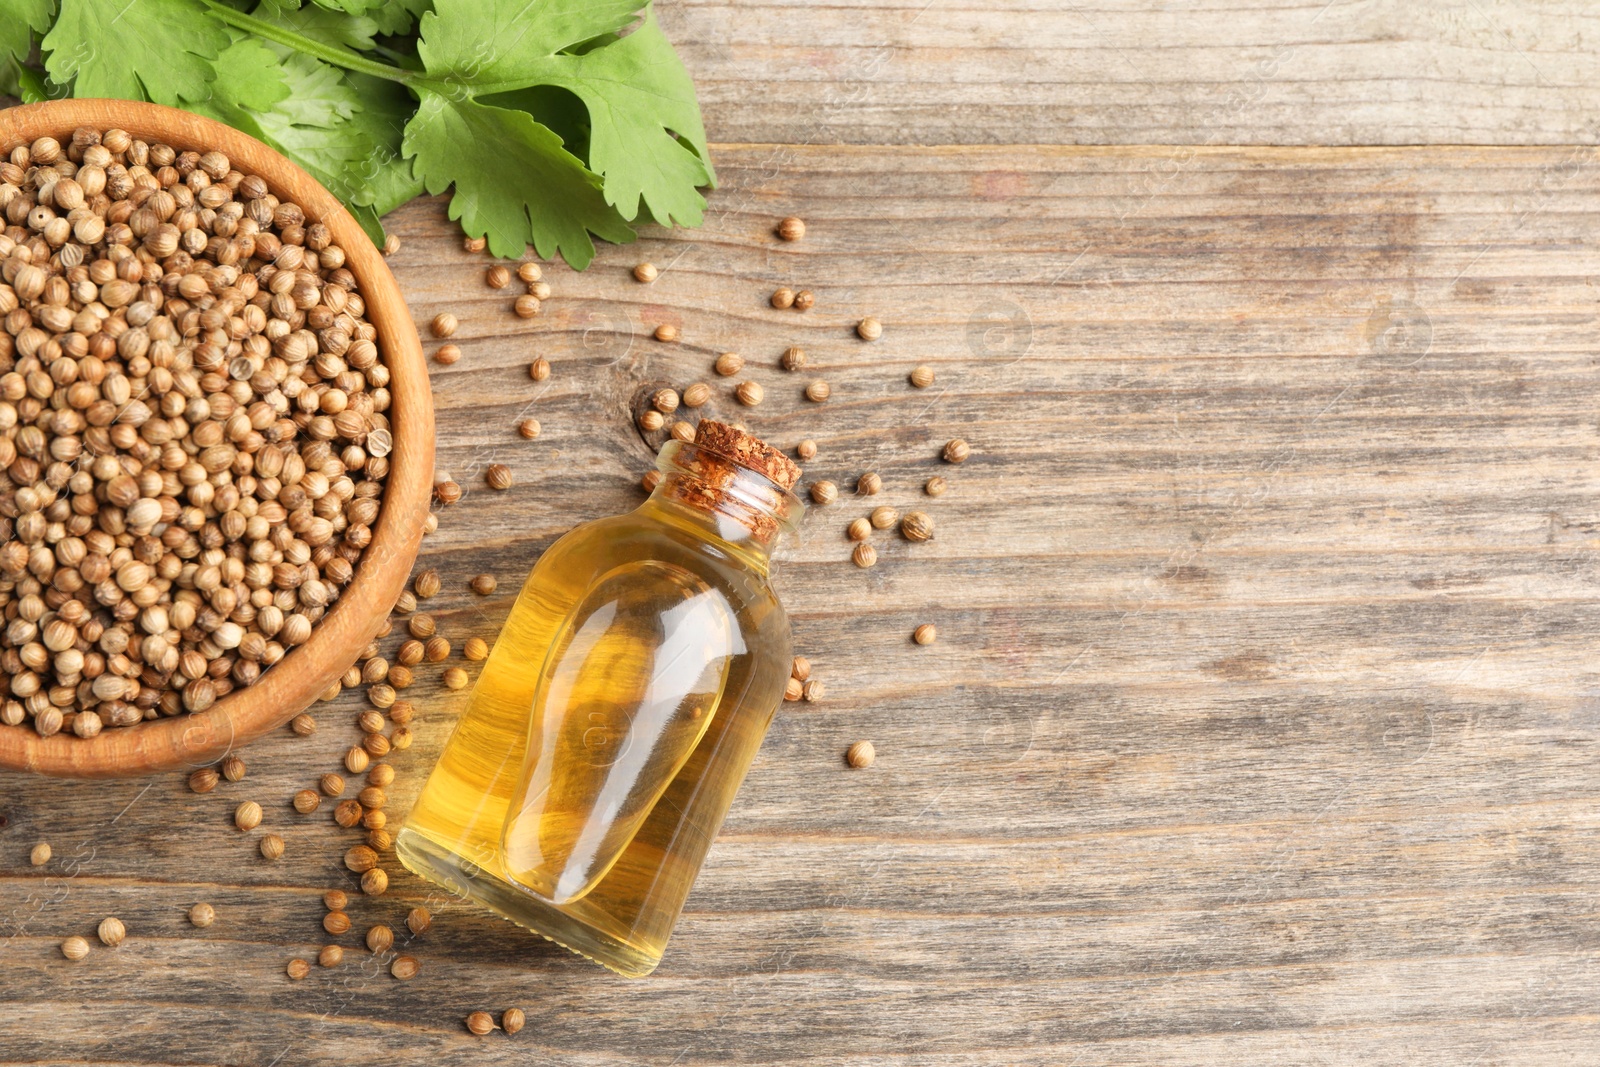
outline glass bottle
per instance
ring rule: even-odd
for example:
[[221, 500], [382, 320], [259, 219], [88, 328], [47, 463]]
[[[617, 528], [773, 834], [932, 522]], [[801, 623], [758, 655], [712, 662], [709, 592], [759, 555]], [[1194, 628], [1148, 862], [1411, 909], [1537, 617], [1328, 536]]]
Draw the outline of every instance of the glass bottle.
[[783, 454], [731, 426], [702, 420], [694, 443], [668, 442], [657, 461], [662, 478], [647, 501], [633, 512], [581, 525], [552, 544], [530, 573], [472, 692], [469, 704], [395, 841], [405, 867], [626, 976], [643, 976], [655, 969], [706, 853], [783, 697], [792, 661], [790, 624], [769, 583], [769, 556], [780, 535], [795, 528], [804, 509], [791, 491], [801, 472]]

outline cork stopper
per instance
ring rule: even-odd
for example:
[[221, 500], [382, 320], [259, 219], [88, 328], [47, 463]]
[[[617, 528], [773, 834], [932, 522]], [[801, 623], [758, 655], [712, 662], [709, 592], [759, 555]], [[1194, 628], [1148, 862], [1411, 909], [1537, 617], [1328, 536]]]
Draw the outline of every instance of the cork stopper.
[[696, 446], [724, 457], [759, 473], [786, 491], [791, 490], [800, 478], [801, 469], [781, 452], [753, 435], [727, 424], [707, 419], [699, 421], [695, 439]]

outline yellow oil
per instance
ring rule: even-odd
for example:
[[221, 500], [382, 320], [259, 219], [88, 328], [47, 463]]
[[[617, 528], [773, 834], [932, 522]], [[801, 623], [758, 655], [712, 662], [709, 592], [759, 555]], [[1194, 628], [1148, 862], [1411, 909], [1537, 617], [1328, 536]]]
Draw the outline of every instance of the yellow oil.
[[686, 506], [658, 490], [639, 510], [577, 528], [551, 546], [529, 575], [473, 690], [468, 707], [396, 840], [405, 866], [625, 975], [646, 975], [657, 965], [705, 855], [781, 701], [791, 656], [789, 624], [767, 581], [766, 548], [737, 534], [742, 527], [717, 513]]

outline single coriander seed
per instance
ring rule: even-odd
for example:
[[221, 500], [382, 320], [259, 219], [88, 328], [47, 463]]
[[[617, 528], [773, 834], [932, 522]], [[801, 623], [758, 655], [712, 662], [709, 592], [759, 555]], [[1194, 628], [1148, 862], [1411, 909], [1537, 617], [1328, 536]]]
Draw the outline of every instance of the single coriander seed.
[[407, 916], [406, 921], [407, 926], [413, 935], [421, 936], [427, 933], [431, 928], [431, 914], [426, 908], [419, 906], [411, 909]]
[[858, 480], [857, 487], [857, 492], [862, 495], [875, 495], [882, 490], [882, 478], [875, 472], [868, 471], [862, 474]]
[[797, 654], [792, 660], [791, 667], [791, 676], [803, 682], [810, 678], [812, 666], [808, 658]]
[[234, 821], [237, 828], [241, 831], [249, 831], [260, 825], [263, 815], [262, 809], [258, 803], [253, 801], [247, 801], [238, 805], [234, 814]]
[[679, 407], [680, 401], [679, 393], [670, 388], [663, 388], [655, 392], [652, 396], [652, 406], [664, 415], [673, 413]]
[[859, 769], [871, 766], [875, 759], [875, 747], [871, 741], [863, 740], [851, 745], [847, 750], [846, 759], [850, 767]]
[[814, 678], [805, 682], [803, 686], [803, 699], [808, 702], [820, 702], [825, 695], [825, 687], [820, 680]]
[[487, 248], [487, 241], [485, 237], [473, 237], [469, 236], [464, 238], [463, 245], [465, 251], [472, 254], [482, 253]]
[[442, 590], [442, 580], [436, 568], [426, 568], [416, 574], [413, 580], [413, 590], [418, 599], [427, 599], [436, 595]]
[[956, 438], [949, 441], [944, 447], [942, 454], [944, 460], [953, 464], [963, 463], [970, 456], [970, 447], [964, 439]]
[[393, 977], [399, 980], [409, 980], [415, 977], [420, 971], [420, 963], [412, 956], [399, 956], [393, 961], [390, 970]]
[[801, 699], [803, 692], [803, 684], [799, 679], [791, 677], [786, 681], [786, 685], [784, 697], [785, 701], [797, 701]]
[[290, 723], [291, 729], [297, 736], [308, 737], [316, 732], [317, 724], [315, 718], [308, 714], [302, 713], [293, 718]]
[[494, 593], [497, 588], [497, 579], [491, 574], [480, 574], [473, 577], [469, 583], [470, 590], [479, 596], [486, 596]]
[[75, 962], [84, 959], [90, 952], [89, 942], [81, 936], [72, 936], [65, 939], [60, 946], [60, 951], [65, 958]]
[[221, 770], [223, 777], [230, 782], [239, 782], [245, 778], [247, 771], [246, 765], [240, 757], [230, 755], [222, 761]]
[[310, 964], [305, 959], [296, 958], [290, 960], [286, 966], [286, 974], [292, 980], [298, 981], [304, 979], [310, 972]]
[[791, 216], [780, 221], [776, 228], [776, 235], [785, 242], [792, 242], [800, 240], [804, 236], [806, 229], [805, 223], [800, 218]]
[[393, 945], [394, 937], [392, 930], [387, 925], [379, 924], [370, 927], [365, 936], [365, 942], [369, 950], [374, 954], [380, 954], [387, 951]]
[[30, 863], [34, 866], [43, 866], [49, 862], [53, 854], [51, 846], [45, 842], [41, 842], [34, 845], [30, 853]]
[[868, 519], [858, 517], [850, 522], [846, 529], [847, 536], [851, 541], [864, 542], [870, 538], [872, 527]]
[[698, 382], [685, 387], [681, 399], [684, 407], [695, 408], [703, 406], [711, 397], [711, 387], [704, 383]]
[[348, 906], [348, 894], [342, 889], [330, 889], [324, 893], [322, 900], [326, 908], [331, 911], [342, 911]]
[[191, 791], [198, 794], [208, 793], [215, 789], [220, 780], [220, 775], [212, 768], [201, 768], [191, 773], [188, 780], [188, 784]]
[[469, 677], [466, 671], [458, 667], [450, 667], [443, 672], [442, 679], [446, 687], [452, 690], [459, 690], [465, 688], [469, 681]]
[[539, 298], [531, 294], [524, 294], [516, 298], [513, 304], [513, 312], [518, 318], [530, 319], [539, 315], [542, 309], [542, 303]]
[[658, 276], [658, 269], [651, 262], [642, 262], [633, 268], [632, 274], [636, 281], [645, 284], [653, 282]]
[[343, 962], [343, 948], [337, 944], [324, 946], [319, 952], [318, 961], [319, 965], [325, 968], [335, 967]]
[[260, 854], [269, 861], [275, 861], [283, 855], [285, 846], [284, 839], [279, 835], [270, 833], [263, 836], [259, 844]]
[[202, 902], [193, 905], [188, 912], [188, 921], [197, 928], [205, 928], [211, 926], [215, 919], [215, 910], [210, 904]]
[[787, 371], [798, 371], [806, 365], [806, 356], [804, 350], [798, 346], [791, 346], [780, 356], [780, 366]]
[[344, 779], [336, 773], [326, 773], [319, 778], [319, 787], [324, 796], [335, 797], [342, 795], [345, 787]]
[[937, 640], [937, 630], [933, 623], [925, 623], [916, 627], [913, 633], [913, 641], [919, 645], [931, 645]]
[[674, 422], [669, 433], [673, 438], [684, 443], [692, 444], [696, 436], [696, 430], [693, 424], [682, 420]]
[[795, 293], [793, 304], [794, 309], [802, 312], [807, 311], [814, 307], [815, 303], [815, 296], [813, 292], [809, 290], [801, 290]]
[[759, 383], [747, 380], [742, 382], [736, 387], [735, 394], [740, 403], [746, 406], [755, 406], [761, 403], [764, 396], [764, 390]]
[[658, 470], [650, 470], [645, 473], [641, 479], [641, 488], [647, 493], [653, 493], [662, 480], [662, 473]]
[[501, 1022], [501, 1028], [508, 1035], [513, 1035], [519, 1032], [524, 1026], [526, 1021], [524, 1012], [516, 1007], [503, 1011]]
[[815, 441], [810, 439], [804, 439], [796, 447], [796, 456], [803, 461], [809, 461], [817, 455], [817, 445]]
[[509, 286], [511, 278], [510, 270], [506, 266], [498, 264], [489, 268], [486, 273], [486, 282], [492, 289], [503, 289]]
[[396, 776], [396, 772], [392, 764], [380, 763], [373, 766], [366, 777], [369, 785], [380, 788], [385, 788], [392, 784]]
[[934, 531], [933, 522], [927, 514], [919, 511], [913, 511], [907, 513], [901, 521], [900, 532], [906, 540], [914, 542], [924, 542], [932, 538]]
[[935, 382], [935, 373], [933, 369], [924, 365], [916, 367], [909, 375], [910, 384], [918, 389], [927, 388]]
[[893, 526], [899, 518], [898, 510], [886, 505], [874, 509], [868, 516], [872, 527], [879, 530], [886, 529]]
[[661, 413], [653, 408], [650, 408], [641, 413], [638, 420], [639, 427], [646, 432], [655, 432], [661, 430], [665, 423], [665, 418]]
[[385, 871], [380, 868], [375, 868], [362, 875], [360, 884], [364, 894], [371, 896], [383, 895], [388, 890], [388, 877]]
[[941, 476], [933, 476], [925, 483], [924, 492], [931, 497], [936, 497], [941, 495], [946, 491], [947, 485], [946, 479]]
[[834, 502], [837, 498], [837, 487], [833, 482], [824, 480], [815, 482], [810, 486], [810, 496], [814, 503], [825, 506]]
[[870, 543], [862, 542], [857, 545], [852, 554], [853, 561], [859, 568], [870, 568], [877, 562], [877, 553], [875, 549]]
[[521, 263], [517, 268], [518, 278], [526, 284], [538, 283], [542, 277], [542, 269], [538, 263], [529, 261]]
[[812, 382], [806, 387], [805, 395], [808, 400], [818, 403], [825, 402], [831, 396], [831, 387], [825, 380], [817, 380]]
[[795, 302], [795, 292], [787, 287], [777, 289], [771, 294], [770, 301], [771, 306], [778, 309], [787, 309], [793, 306]]
[[430, 328], [433, 335], [438, 338], [444, 338], [452, 336], [458, 330], [459, 322], [456, 316], [449, 312], [440, 312], [431, 321]]
[[297, 792], [293, 799], [293, 806], [298, 813], [305, 814], [314, 813], [320, 806], [321, 798], [315, 790], [305, 789]]
[[744, 366], [743, 357], [734, 352], [723, 352], [714, 363], [714, 369], [717, 374], [724, 377], [729, 377], [737, 374]]
[[100, 922], [97, 931], [98, 939], [107, 947], [117, 947], [125, 939], [126, 931], [124, 924], [116, 917], [107, 917]]
[[541, 382], [550, 379], [552, 368], [547, 358], [539, 357], [529, 364], [529, 373], [532, 380]]
[[518, 433], [525, 439], [532, 439], [537, 438], [541, 430], [541, 424], [537, 419], [529, 418], [520, 421], [517, 427]]
[[481, 1036], [491, 1033], [495, 1028], [495, 1022], [490, 1013], [481, 1010], [470, 1013], [465, 1019], [465, 1025], [471, 1033]]
[[502, 491], [510, 489], [513, 483], [513, 476], [510, 468], [506, 464], [490, 464], [486, 472], [486, 481], [491, 489]]
[[323, 925], [326, 932], [333, 936], [341, 936], [349, 931], [352, 924], [348, 914], [342, 911], [329, 911], [323, 918]]
[[462, 355], [460, 347], [453, 343], [442, 345], [435, 353], [434, 360], [441, 365], [447, 366], [452, 365], [459, 361]]
[[677, 326], [669, 323], [664, 323], [655, 327], [654, 336], [657, 341], [664, 343], [669, 343], [676, 342], [679, 337], [679, 331]]
[[386, 236], [382, 251], [385, 256], [391, 256], [397, 253], [401, 247], [401, 239], [396, 235], [391, 233]]
[[882, 324], [876, 319], [872, 317], [866, 317], [859, 322], [856, 329], [858, 336], [865, 341], [874, 341], [880, 338], [883, 332]]

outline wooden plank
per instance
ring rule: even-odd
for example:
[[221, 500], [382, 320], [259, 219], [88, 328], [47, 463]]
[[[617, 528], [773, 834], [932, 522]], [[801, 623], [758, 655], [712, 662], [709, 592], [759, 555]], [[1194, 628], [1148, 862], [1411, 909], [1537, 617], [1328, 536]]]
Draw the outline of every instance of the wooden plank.
[[[346, 965], [291, 984], [282, 967], [322, 945], [320, 893], [352, 882], [339, 857], [357, 835], [287, 806], [356, 739], [356, 699], [320, 706], [315, 737], [276, 736], [247, 749], [248, 778], [195, 797], [178, 777], [85, 785], [8, 776], [0, 786], [0, 1062], [414, 1062], [1048, 1064], [1581, 1063], [1593, 1050], [1597, 837], [1597, 475], [1594, 157], [1570, 149], [726, 148], [707, 228], [604, 249], [591, 271], [546, 270], [555, 294], [540, 319], [517, 320], [447, 222], [441, 201], [414, 203], [393, 219], [405, 245], [392, 261], [418, 323], [447, 308], [461, 316], [462, 361], [433, 371], [442, 466], [469, 489], [423, 546], [445, 589], [429, 606], [454, 644], [495, 633], [525, 568], [573, 523], [633, 506], [653, 449], [632, 420], [652, 388], [712, 382], [710, 413], [742, 418], [780, 443], [819, 442], [808, 478], [883, 474], [884, 493], [815, 509], [779, 566], [778, 584], [829, 698], [782, 709], [657, 975], [625, 983], [393, 870], [390, 895], [354, 901]], [[417, 980], [402, 985], [357, 947], [361, 931], [422, 901], [436, 913]], [[422, 710], [390, 806], [402, 813], [461, 705], [428, 668], [407, 694]], [[938, 535], [920, 546], [879, 534], [880, 564], [851, 566], [842, 526], [877, 502], [929, 511]], [[131, 931], [125, 945], [69, 966], [55, 946], [114, 912]], [[249, 797], [289, 848], [269, 865], [228, 818]], [[709, 363], [737, 348], [768, 399], [742, 410]], [[531, 1020], [517, 1039], [467, 1035], [464, 1014], [517, 1004]], [[817, 291], [813, 312], [774, 311], [765, 297], [779, 283]], [[861, 736], [879, 745], [874, 768], [848, 771], [842, 750]], [[807, 240], [780, 246], [770, 225], [788, 212], [808, 219]], [[514, 468], [509, 493], [483, 487], [488, 461]], [[957, 433], [975, 450], [960, 468], [937, 459]], [[790, 343], [810, 353], [804, 375], [775, 366]], [[220, 917], [202, 932], [183, 918], [203, 898]], [[850, 332], [864, 313], [887, 325], [874, 345]], [[827, 405], [801, 399], [813, 375], [835, 386]], [[648, 288], [627, 273], [643, 258], [664, 268]], [[40, 838], [58, 855], [42, 872], [25, 859]], [[905, 382], [919, 362], [940, 375], [926, 392]], [[682, 327], [680, 345], [647, 339], [663, 320]], [[480, 599], [466, 580], [495, 573], [501, 591]], [[908, 640], [923, 620], [941, 628], [932, 647]], [[545, 428], [529, 443], [512, 428], [527, 413]], [[556, 368], [545, 384], [525, 372], [537, 354]], [[933, 501], [919, 487], [935, 473], [952, 487]]]
[[821, 6], [790, 0], [678, 0], [660, 5], [661, 21], [693, 74], [714, 140], [816, 144], [1507, 144], [1596, 143], [1597, 134], [1589, 90], [1596, 73], [1597, 13], [1579, 0], [1523, 5], [1502, 0], [1419, 0], [1401, 5], [1329, 0], [1194, 0], [1179, 5], [1130, 0], [1056, 4], [1039, 0], [862, 0]]

